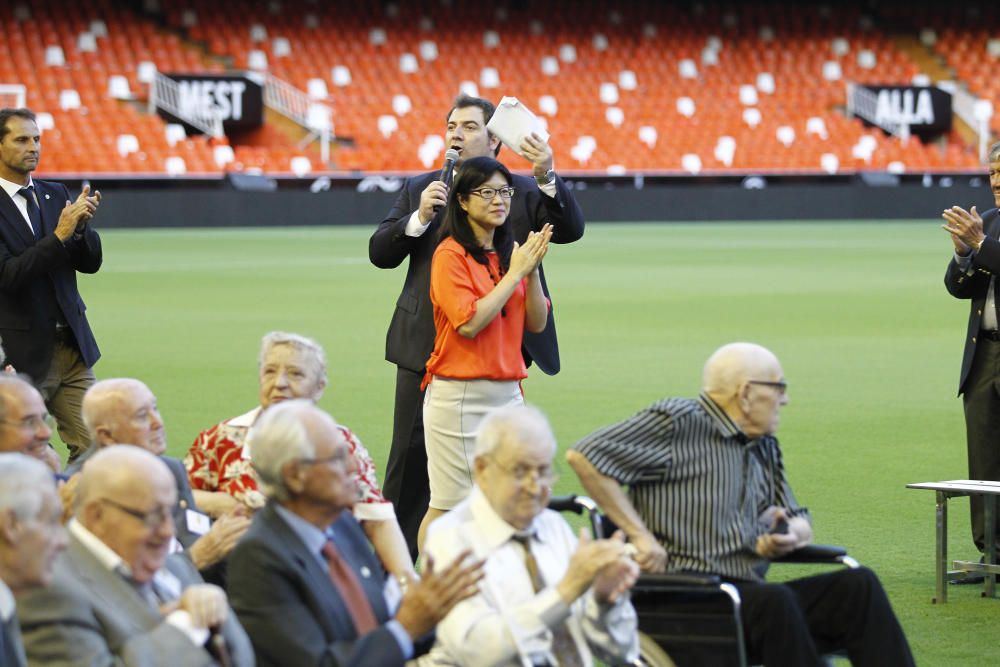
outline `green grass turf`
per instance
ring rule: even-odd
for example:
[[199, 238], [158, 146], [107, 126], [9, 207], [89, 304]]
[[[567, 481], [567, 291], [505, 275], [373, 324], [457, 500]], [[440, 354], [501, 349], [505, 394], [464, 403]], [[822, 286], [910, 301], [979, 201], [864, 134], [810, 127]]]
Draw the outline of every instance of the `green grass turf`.
[[[779, 433], [798, 500], [812, 509], [817, 541], [842, 544], [881, 575], [921, 665], [991, 665], [995, 657], [1000, 601], [980, 599], [980, 587], [951, 587], [949, 604], [933, 606], [933, 494], [904, 489], [905, 483], [966, 477], [962, 409], [955, 392], [968, 306], [949, 297], [941, 283], [951, 244], [934, 220], [908, 222], [590, 225], [582, 242], [552, 248], [545, 264], [555, 303], [564, 372], [552, 378], [534, 372], [525, 383], [526, 396], [547, 411], [563, 448], [596, 428], [629, 415], [660, 397], [697, 393], [703, 360], [719, 345], [732, 340], [758, 341], [778, 353], [790, 385], [789, 401]], [[360, 435], [379, 464], [384, 464], [391, 430], [394, 368], [383, 360], [384, 335], [405, 270], [378, 271], [367, 262], [368, 228], [294, 228], [258, 230], [104, 231], [105, 265], [96, 277], [81, 277], [81, 286], [104, 357], [95, 369], [99, 377], [126, 375], [143, 378], [158, 395], [172, 454], [181, 456], [200, 429], [255, 406], [257, 345], [265, 331], [284, 328], [316, 337], [328, 350], [331, 384], [321, 404]], [[966, 502], [952, 501], [951, 556], [971, 559]], [[564, 467], [556, 492], [579, 490], [575, 478]]]

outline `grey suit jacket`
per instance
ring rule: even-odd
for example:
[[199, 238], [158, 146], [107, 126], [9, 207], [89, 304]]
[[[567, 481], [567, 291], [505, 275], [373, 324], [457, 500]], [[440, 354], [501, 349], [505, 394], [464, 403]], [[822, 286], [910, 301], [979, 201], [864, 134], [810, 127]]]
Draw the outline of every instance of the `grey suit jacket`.
[[[146, 603], [135, 589], [119, 575], [107, 569], [71, 534], [68, 548], [56, 561], [53, 580], [49, 586], [32, 592], [18, 600], [18, 612], [29, 665], [52, 667], [103, 667], [108, 666], [139, 667], [208, 667], [217, 664], [205, 648], [195, 645], [180, 631], [164, 621], [163, 617]], [[235, 666], [252, 667], [255, 663], [249, 640], [232, 611], [221, 629]], [[203, 581], [187, 558], [170, 556], [166, 568], [179, 579], [184, 588]]]

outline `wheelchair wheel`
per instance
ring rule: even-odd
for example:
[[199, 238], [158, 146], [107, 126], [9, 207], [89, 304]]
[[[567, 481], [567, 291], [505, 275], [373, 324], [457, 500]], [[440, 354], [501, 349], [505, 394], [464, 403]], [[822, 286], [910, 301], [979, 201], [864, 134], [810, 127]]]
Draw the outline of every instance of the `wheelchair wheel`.
[[637, 664], [643, 667], [676, 667], [675, 663], [659, 644], [649, 636], [643, 632], [639, 632], [639, 648], [640, 656]]

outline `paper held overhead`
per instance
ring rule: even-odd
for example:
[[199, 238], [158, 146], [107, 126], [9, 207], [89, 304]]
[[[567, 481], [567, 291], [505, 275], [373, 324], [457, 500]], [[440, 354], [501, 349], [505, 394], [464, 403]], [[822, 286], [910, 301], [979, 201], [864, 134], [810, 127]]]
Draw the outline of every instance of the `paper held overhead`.
[[500, 101], [491, 119], [487, 124], [487, 129], [501, 140], [503, 144], [523, 157], [520, 147], [526, 136], [535, 133], [547, 142], [550, 134], [545, 130], [543, 121], [516, 98], [504, 96]]

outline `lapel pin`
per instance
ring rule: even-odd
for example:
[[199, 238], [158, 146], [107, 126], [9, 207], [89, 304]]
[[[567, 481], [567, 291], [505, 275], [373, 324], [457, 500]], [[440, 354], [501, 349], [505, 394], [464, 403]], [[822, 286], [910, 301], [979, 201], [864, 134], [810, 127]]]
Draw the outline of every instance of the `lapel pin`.
[[371, 573], [370, 569], [366, 566], [362, 566], [360, 569], [360, 574], [365, 578], [370, 578], [371, 574]]
[[45, 194], [44, 197], [46, 200], [50, 199], [50, 195], [49, 194]]

